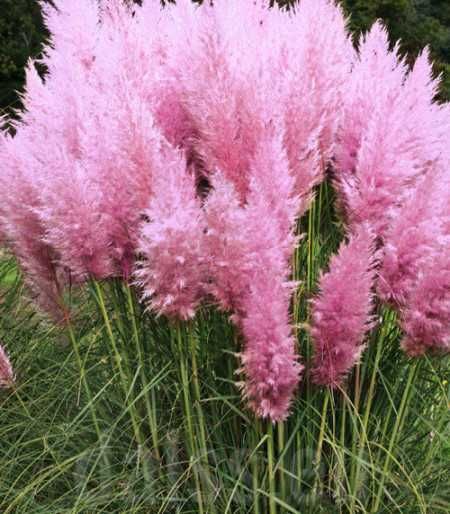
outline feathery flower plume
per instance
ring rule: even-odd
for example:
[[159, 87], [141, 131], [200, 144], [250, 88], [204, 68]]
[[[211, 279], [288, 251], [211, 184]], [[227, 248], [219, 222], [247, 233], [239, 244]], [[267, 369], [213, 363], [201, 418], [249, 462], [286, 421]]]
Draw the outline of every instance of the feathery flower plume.
[[55, 264], [57, 257], [53, 249], [44, 242], [45, 231], [36, 212], [40, 206], [38, 193], [30, 177], [29, 169], [18, 157], [19, 155], [28, 156], [30, 148], [20, 133], [14, 138], [0, 134], [0, 147], [2, 155], [0, 181], [2, 200], [0, 219], [1, 231], [6, 243], [11, 247], [25, 273], [25, 278], [31, 289], [39, 306], [58, 320], [62, 317], [60, 291], [60, 286], [62, 275]]
[[431, 163], [440, 158], [443, 150], [442, 139], [448, 127], [449, 120], [442, 126], [443, 117], [439, 114], [440, 107], [433, 103], [438, 84], [432, 77], [432, 71], [426, 50], [418, 59], [409, 75], [405, 63], [397, 57], [398, 45], [390, 52], [387, 31], [377, 22], [367, 35], [362, 38], [359, 54], [354, 65], [345, 97], [336, 159], [337, 181], [348, 220], [351, 225], [369, 221], [377, 236], [383, 236], [416, 182], [429, 168]]
[[320, 294], [312, 300], [312, 323], [311, 334], [315, 345], [314, 362], [312, 373], [314, 382], [318, 384], [333, 387], [339, 387], [346, 376], [359, 359], [364, 348], [363, 343], [364, 336], [371, 327], [372, 292], [375, 276], [374, 235], [368, 225], [363, 224], [350, 237], [348, 243], [342, 244], [337, 255], [332, 257], [329, 270], [320, 279]]
[[208, 291], [215, 299], [223, 311], [234, 311], [234, 320], [237, 321], [241, 298], [248, 292], [248, 278], [251, 274], [253, 269], [253, 262], [249, 247], [249, 231], [246, 210], [241, 206], [239, 197], [232, 183], [226, 180], [221, 172], [217, 172], [211, 177], [212, 189], [206, 200], [204, 208], [205, 221], [207, 228], [204, 238], [204, 253], [208, 260], [208, 274], [209, 278]]
[[294, 195], [295, 180], [290, 174], [287, 156], [282, 143], [284, 132], [268, 125], [251, 164], [250, 175], [250, 188], [246, 205], [241, 205], [232, 185], [219, 175], [215, 177], [216, 189], [207, 200], [205, 215], [208, 227], [205, 237], [206, 252], [210, 259], [208, 265], [212, 281], [212, 290], [222, 307], [233, 309], [233, 319], [240, 329], [244, 339], [244, 347], [241, 354], [242, 372], [245, 378], [242, 388], [244, 396], [256, 415], [276, 421], [286, 417], [302, 370], [295, 352], [295, 343], [289, 322], [289, 307], [293, 284], [289, 282], [289, 260], [295, 247], [293, 229], [300, 204], [299, 198]]
[[313, 186], [323, 179], [325, 168], [333, 154], [337, 130], [339, 125], [344, 86], [350, 78], [351, 65], [354, 58], [354, 49], [346, 29], [346, 23], [341, 9], [330, 0], [302, 0], [294, 9], [294, 14], [288, 18], [284, 16], [280, 23], [286, 24], [286, 29], [281, 31], [282, 45], [279, 56], [279, 64], [280, 97], [277, 101], [281, 106], [281, 115], [286, 126], [285, 143], [292, 172], [297, 180], [296, 191], [301, 195], [311, 191]]
[[[219, 169], [234, 186], [242, 202], [248, 191], [248, 170], [263, 126], [261, 116], [263, 106], [254, 87], [257, 72], [261, 70], [260, 62], [267, 56], [259, 44], [263, 42], [263, 34], [267, 33], [266, 27], [261, 27], [258, 22], [266, 20], [269, 16], [268, 6], [262, 3], [230, 1], [217, 3], [213, 6], [204, 5], [200, 8], [186, 0], [179, 3], [173, 8], [172, 47], [168, 49], [168, 66], [177, 72], [175, 76], [182, 88], [182, 99], [196, 132], [195, 148], [209, 172]], [[257, 90], [266, 91], [263, 86]]]
[[166, 146], [161, 153], [161, 165], [153, 178], [153, 197], [145, 214], [149, 220], [142, 223], [139, 243], [139, 251], [145, 260], [138, 268], [136, 275], [140, 284], [143, 288], [143, 298], [148, 300], [150, 309], [159, 314], [186, 320], [194, 317], [196, 308], [200, 302], [204, 275], [203, 248], [202, 242], [204, 230], [203, 215], [199, 200], [196, 196], [195, 177], [186, 170], [186, 162], [183, 154]]
[[12, 366], [9, 358], [4, 348], [0, 345], [0, 388], [5, 388], [10, 387], [13, 385], [15, 378]]
[[450, 206], [447, 193], [450, 189], [450, 177], [446, 168], [444, 164], [438, 168], [431, 170], [417, 187], [415, 192], [400, 211], [400, 215], [388, 233], [378, 287], [380, 296], [397, 307], [405, 335], [402, 346], [409, 355], [416, 356], [423, 354], [428, 350], [450, 351], [450, 257], [448, 250], [450, 246]]
[[413, 290], [409, 292], [407, 304], [401, 312], [401, 326], [405, 333], [402, 343], [402, 348], [411, 356], [421, 356], [427, 351], [450, 353], [450, 257], [446, 251], [436, 256], [430, 268], [425, 268], [420, 275]]
[[[267, 2], [242, 2], [238, 0], [231, 0], [198, 9], [186, 1], [177, 3], [171, 28], [171, 40], [176, 42], [168, 51], [168, 65], [178, 85], [188, 117], [194, 128], [193, 144], [208, 173], [218, 169], [233, 183], [241, 201], [245, 201], [250, 181], [249, 168], [267, 121], [279, 120], [285, 125], [285, 140], [291, 171], [297, 178], [297, 194], [308, 192], [323, 178], [325, 165], [331, 155], [339, 116], [340, 88], [349, 75], [353, 52], [351, 43], [345, 31], [345, 21], [340, 9], [328, 0], [303, 0], [297, 13], [291, 16], [277, 9], [269, 9]], [[327, 26], [327, 31], [322, 30], [323, 23]]]
[[253, 410], [261, 417], [268, 417], [273, 421], [284, 419], [288, 414], [294, 391], [298, 384], [303, 367], [299, 364], [289, 317], [290, 300], [295, 285], [289, 282], [290, 271], [289, 266], [296, 242], [293, 232], [300, 204], [299, 198], [294, 194], [295, 178], [290, 174], [288, 158], [283, 146], [283, 131], [276, 127], [268, 127], [252, 162], [250, 189], [246, 210], [250, 255], [254, 268], [250, 277], [248, 293], [242, 299], [242, 317], [241, 328], [245, 341], [244, 350], [241, 355], [243, 372], [246, 379], [243, 389], [244, 394]]
[[397, 306], [401, 306], [407, 303], [409, 292], [415, 289], [415, 283], [422, 274], [433, 268], [433, 261], [442, 254], [447, 256], [450, 243], [450, 208], [447, 192], [450, 188], [450, 177], [445, 166], [430, 171], [421, 182], [399, 212], [399, 215], [387, 234], [383, 252], [383, 260], [378, 283], [378, 293], [383, 300]]

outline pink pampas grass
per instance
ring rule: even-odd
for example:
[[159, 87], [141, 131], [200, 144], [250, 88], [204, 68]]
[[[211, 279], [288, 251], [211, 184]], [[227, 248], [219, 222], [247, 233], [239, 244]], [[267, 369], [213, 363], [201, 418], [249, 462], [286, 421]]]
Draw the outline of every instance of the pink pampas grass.
[[166, 147], [161, 151], [161, 165], [158, 173], [154, 175], [153, 186], [153, 196], [145, 213], [148, 221], [142, 222], [139, 243], [139, 251], [144, 259], [136, 273], [139, 282], [143, 289], [143, 298], [149, 302], [150, 309], [160, 315], [186, 320], [194, 317], [196, 308], [200, 302], [203, 290], [204, 268], [203, 244], [204, 222], [199, 200], [196, 196], [195, 177], [186, 170], [186, 162], [183, 154]]
[[427, 51], [420, 56], [412, 70], [408, 73], [405, 63], [397, 57], [398, 45], [390, 52], [387, 31], [377, 22], [362, 39], [359, 52], [345, 90], [343, 111], [336, 155], [336, 175], [338, 188], [341, 192], [348, 221], [352, 226], [364, 222], [369, 222], [378, 236], [383, 236], [416, 183], [446, 151], [443, 144], [450, 120], [441, 115], [442, 109], [433, 101], [439, 83], [432, 78], [432, 70]]
[[430, 267], [422, 271], [413, 289], [409, 292], [408, 301], [401, 313], [401, 326], [405, 333], [402, 343], [402, 348], [411, 356], [422, 356], [427, 350], [436, 353], [450, 353], [450, 258], [445, 252], [438, 255]]
[[320, 293], [312, 302], [312, 326], [311, 333], [314, 343], [313, 379], [315, 383], [332, 387], [339, 387], [349, 372], [358, 361], [364, 348], [363, 343], [364, 336], [371, 327], [372, 291], [375, 276], [374, 235], [367, 225], [362, 225], [354, 234], [350, 235], [348, 243], [342, 244], [337, 255], [332, 257], [329, 271], [322, 276], [319, 284]]
[[217, 190], [209, 197], [206, 206], [206, 218], [208, 229], [205, 238], [207, 253], [211, 258], [209, 266], [212, 283], [212, 290], [222, 307], [233, 309], [233, 319], [241, 330], [244, 339], [243, 350], [240, 355], [242, 364], [241, 371], [245, 378], [242, 388], [244, 396], [252, 409], [257, 415], [276, 421], [286, 418], [303, 368], [298, 361], [289, 320], [289, 308], [293, 284], [289, 282], [289, 262], [295, 247], [296, 240], [293, 233], [297, 213], [301, 206], [300, 198], [294, 195], [295, 180], [290, 173], [287, 156], [283, 147], [283, 131], [267, 126], [264, 138], [260, 143], [250, 169], [250, 188], [246, 205], [242, 207], [233, 187], [222, 177], [216, 177]]

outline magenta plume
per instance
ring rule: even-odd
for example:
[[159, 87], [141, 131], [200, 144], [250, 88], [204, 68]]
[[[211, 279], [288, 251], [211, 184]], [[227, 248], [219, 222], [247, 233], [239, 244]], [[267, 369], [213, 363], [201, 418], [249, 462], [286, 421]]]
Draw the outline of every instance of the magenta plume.
[[350, 235], [348, 242], [342, 244], [337, 255], [332, 257], [328, 272], [322, 275], [319, 286], [320, 294], [312, 300], [312, 324], [311, 333], [314, 343], [313, 379], [315, 383], [326, 386], [339, 387], [355, 364], [357, 363], [364, 348], [363, 342], [365, 334], [371, 328], [372, 292], [375, 276], [374, 235], [367, 225], [361, 225], [355, 234]]

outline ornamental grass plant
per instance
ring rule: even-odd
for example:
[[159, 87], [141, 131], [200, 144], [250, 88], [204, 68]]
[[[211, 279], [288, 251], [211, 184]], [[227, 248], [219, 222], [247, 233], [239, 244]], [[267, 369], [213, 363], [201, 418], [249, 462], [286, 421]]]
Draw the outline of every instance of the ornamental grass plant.
[[0, 269], [1, 318], [0, 377], [1, 512], [240, 513], [445, 513], [450, 510], [449, 353], [450, 345], [450, 106], [435, 101], [439, 85], [425, 49], [411, 68], [389, 44], [386, 31], [378, 21], [354, 48], [341, 8], [328, 0], [303, 0], [288, 11], [269, 7], [267, 2], [221, 1], [197, 7], [186, 0], [162, 8], [156, 0], [132, 7], [120, 0], [62, 0], [42, 5], [51, 38], [38, 65], [47, 70], [43, 80], [29, 62], [23, 112], [15, 119], [5, 119], [0, 138], [0, 232], [5, 248]]

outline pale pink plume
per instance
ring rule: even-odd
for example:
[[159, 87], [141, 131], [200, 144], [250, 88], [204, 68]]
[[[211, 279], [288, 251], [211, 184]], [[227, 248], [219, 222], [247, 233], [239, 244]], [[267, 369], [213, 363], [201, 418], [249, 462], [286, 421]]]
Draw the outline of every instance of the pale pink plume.
[[360, 43], [360, 49], [346, 89], [336, 162], [336, 181], [349, 223], [353, 225], [368, 221], [378, 236], [383, 236], [417, 180], [427, 172], [436, 160], [442, 158], [444, 133], [449, 130], [450, 119], [444, 125], [440, 107], [433, 103], [438, 84], [432, 77], [432, 70], [427, 51], [422, 54], [409, 74], [405, 64], [397, 55], [398, 45], [390, 52], [387, 31], [377, 22]]
[[322, 275], [319, 284], [320, 291], [318, 296], [311, 301], [312, 312], [311, 333], [314, 344], [313, 381], [318, 384], [333, 387], [339, 387], [359, 359], [364, 348], [364, 336], [372, 326], [372, 287], [374, 286], [375, 270], [374, 234], [367, 225], [363, 224], [349, 238], [348, 242], [342, 244], [337, 255], [332, 256], [328, 272]]
[[143, 298], [148, 301], [151, 310], [160, 315], [186, 320], [194, 317], [196, 308], [200, 303], [204, 277], [203, 234], [205, 229], [204, 219], [199, 200], [196, 196], [195, 177], [187, 171], [185, 156], [167, 145], [161, 151], [161, 162], [157, 172], [153, 177], [153, 196], [145, 213], [147, 220], [141, 224], [139, 251], [143, 259], [136, 273], [138, 281], [143, 290]]
[[[310, 192], [313, 186], [322, 181], [326, 167], [333, 155], [337, 132], [341, 117], [344, 87], [350, 79], [351, 66], [354, 59], [354, 49], [346, 27], [346, 21], [341, 10], [334, 2], [327, 0], [303, 0], [294, 7], [293, 15], [285, 16], [278, 22], [287, 28], [279, 28], [282, 45], [279, 54], [278, 68], [276, 72], [280, 86], [279, 100], [281, 115], [285, 123], [285, 142], [291, 169], [297, 181], [296, 190], [301, 196]], [[306, 201], [302, 213], [308, 205]]]
[[447, 255], [450, 247], [450, 205], [448, 198], [450, 187], [450, 176], [445, 165], [432, 170], [428, 174], [421, 182], [399, 212], [398, 216], [386, 236], [386, 240], [383, 251], [383, 259], [378, 286], [378, 293], [382, 299], [397, 306], [407, 303], [409, 292], [414, 289], [418, 278], [432, 268], [434, 260], [441, 255]]
[[[60, 288], [62, 275], [55, 264], [57, 257], [54, 250], [44, 242], [45, 230], [36, 211], [41, 207], [37, 191], [30, 176], [30, 171], [35, 163], [31, 153], [29, 144], [19, 134], [14, 138], [0, 134], [0, 145], [2, 157], [0, 163], [1, 206], [0, 221], [2, 234], [6, 243], [14, 252], [25, 274], [25, 280], [30, 286], [38, 304], [59, 320], [62, 316]], [[18, 155], [26, 156], [29, 166], [24, 166]]]
[[405, 334], [402, 346], [411, 355], [422, 355], [426, 350], [448, 351], [450, 347], [450, 206], [448, 199], [450, 188], [450, 177], [447, 166], [442, 165], [428, 173], [409, 200], [400, 211], [398, 218], [387, 236], [378, 289], [381, 297], [395, 306], [399, 310], [401, 324]]
[[212, 290], [222, 307], [233, 309], [233, 319], [243, 334], [242, 371], [245, 379], [242, 385], [243, 393], [253, 411], [258, 415], [275, 421], [285, 418], [288, 414], [294, 392], [299, 382], [302, 367], [298, 361], [289, 316], [290, 299], [294, 285], [289, 282], [289, 262], [295, 247], [296, 240], [293, 233], [297, 212], [301, 205], [299, 198], [294, 195], [295, 179], [290, 175], [287, 155], [282, 146], [283, 132], [272, 127], [267, 127], [256, 152], [249, 171], [251, 178], [246, 206], [240, 206], [239, 199], [232, 185], [219, 175], [215, 179], [216, 189], [208, 199], [206, 206], [206, 218], [208, 229], [205, 238], [206, 253], [210, 259], [208, 267], [211, 275]]

